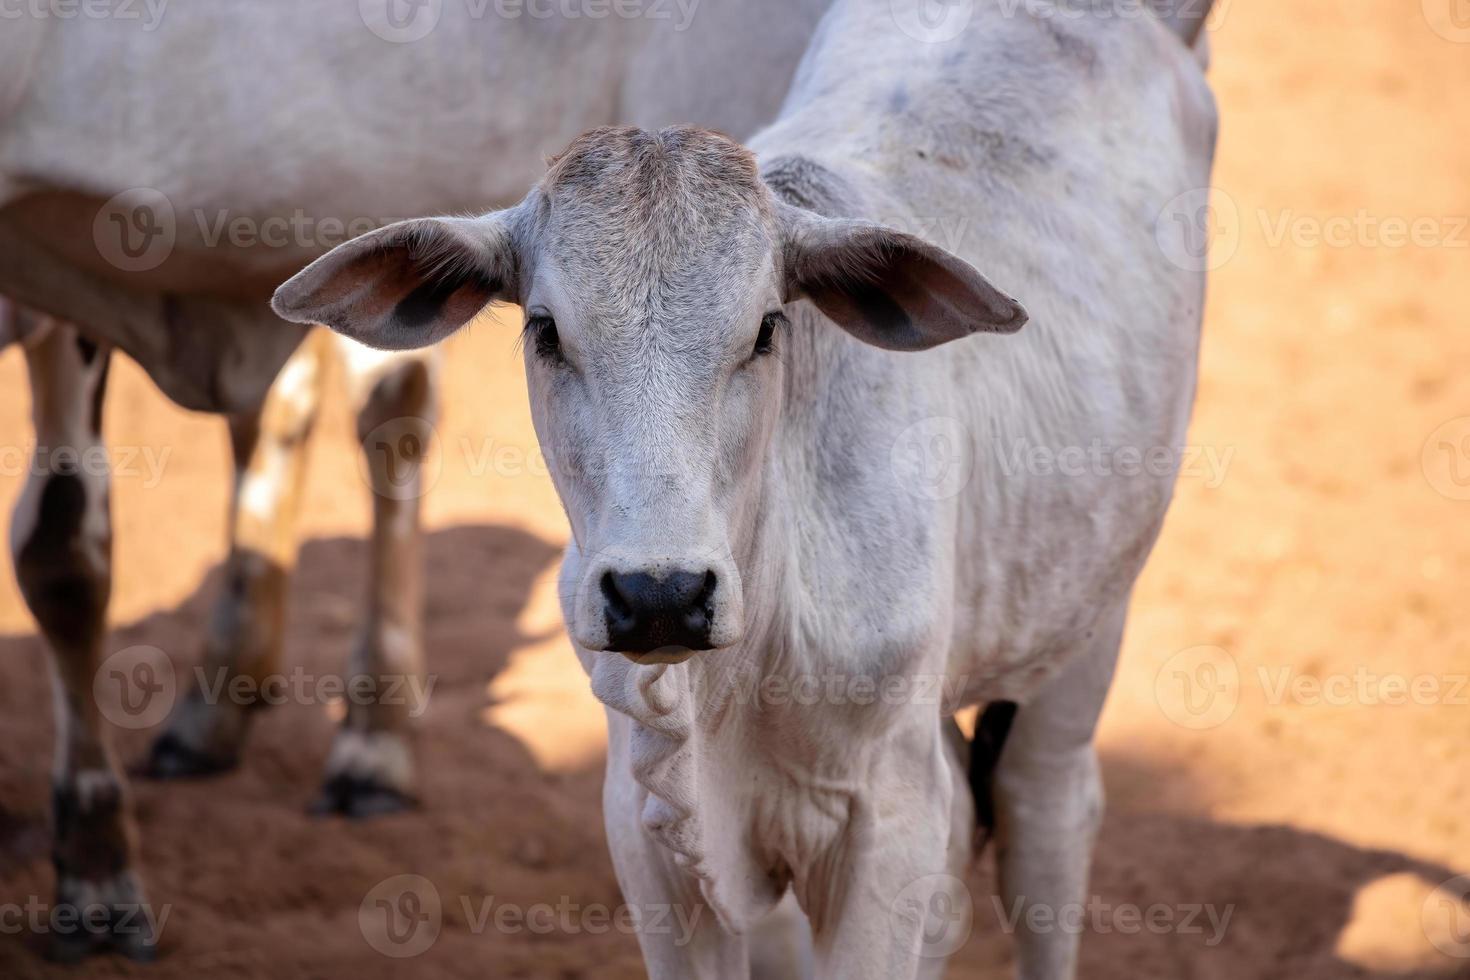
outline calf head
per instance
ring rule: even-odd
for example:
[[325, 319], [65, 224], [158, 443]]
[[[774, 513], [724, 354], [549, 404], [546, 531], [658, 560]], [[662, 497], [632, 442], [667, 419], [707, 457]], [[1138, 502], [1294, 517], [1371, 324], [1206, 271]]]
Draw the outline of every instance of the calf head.
[[519, 303], [525, 314], [524, 353], [535, 426], [575, 535], [580, 579], [565, 605], [572, 635], [587, 650], [617, 650], [644, 662], [678, 661], [699, 650], [729, 647], [741, 638], [746, 620], [741, 581], [761, 510], [764, 462], [782, 407], [782, 348], [790, 341], [789, 305], [807, 299], [838, 326], [869, 343], [895, 350], [918, 350], [981, 331], [1014, 331], [1026, 314], [965, 262], [917, 238], [862, 222], [827, 218], [779, 201], [762, 182], [751, 153], [722, 136], [688, 127], [654, 133], [629, 129], [596, 130], [575, 140], [520, 205], [478, 218], [426, 219], [396, 224], [341, 245], [279, 288], [273, 306], [287, 320], [323, 323], [374, 348], [403, 349], [431, 344], [458, 330], [492, 300]]

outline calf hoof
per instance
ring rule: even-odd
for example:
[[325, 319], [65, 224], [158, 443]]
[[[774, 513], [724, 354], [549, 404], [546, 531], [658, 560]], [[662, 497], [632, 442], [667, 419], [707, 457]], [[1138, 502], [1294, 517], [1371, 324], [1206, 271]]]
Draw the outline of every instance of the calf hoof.
[[369, 778], [363, 778], [341, 773], [326, 780], [319, 795], [309, 809], [314, 815], [340, 815], [355, 819], [364, 819], [401, 812], [417, 808], [418, 802], [414, 796], [380, 784]]
[[412, 752], [406, 735], [390, 731], [367, 731], [343, 726], [336, 735], [327, 762], [322, 792], [311, 808], [317, 814], [339, 814], [357, 818], [368, 818], [415, 808], [418, 804], [412, 791], [413, 775]]
[[63, 878], [47, 927], [50, 933], [47, 954], [52, 961], [73, 965], [94, 954], [116, 953], [136, 962], [150, 962], [156, 958], [160, 916], [144, 897], [137, 876], [124, 872], [104, 881], [91, 881]]
[[214, 756], [191, 747], [181, 738], [172, 732], [166, 732], [153, 743], [147, 761], [138, 773], [150, 779], [163, 780], [210, 777], [235, 769], [239, 762], [238, 756]]

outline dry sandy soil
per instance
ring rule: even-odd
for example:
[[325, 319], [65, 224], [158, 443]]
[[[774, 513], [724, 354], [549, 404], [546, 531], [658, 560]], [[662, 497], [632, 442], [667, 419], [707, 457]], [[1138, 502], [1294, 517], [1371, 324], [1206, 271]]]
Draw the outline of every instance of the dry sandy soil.
[[[1418, 1], [1233, 0], [1216, 30], [1214, 79], [1223, 111], [1213, 275], [1193, 444], [1228, 465], [1187, 473], [1161, 541], [1137, 591], [1121, 666], [1099, 738], [1111, 800], [1092, 879], [1101, 912], [1082, 941], [1084, 978], [1470, 978], [1470, 934], [1435, 887], [1470, 869], [1470, 620], [1465, 616], [1470, 544], [1470, 428], [1437, 429], [1470, 413], [1470, 232], [1470, 137], [1460, 105], [1470, 86], [1470, 33], [1435, 32]], [[562, 636], [550, 578], [566, 528], [548, 481], [527, 461], [535, 450], [512, 330], [486, 323], [450, 344], [437, 485], [428, 499], [428, 655], [438, 686], [420, 732], [424, 809], [360, 825], [306, 816], [334, 723], [324, 704], [283, 705], [261, 720], [242, 770], [211, 782], [135, 785], [152, 901], [171, 906], [159, 962], [146, 970], [106, 958], [86, 965], [89, 976], [461, 977], [631, 978], [643, 975], [634, 939], [584, 916], [549, 934], [471, 928], [483, 901], [615, 906], [620, 898], [600, 829], [603, 719]], [[116, 480], [115, 648], [144, 643], [163, 648], [183, 670], [195, 661], [223, 550], [227, 460], [221, 423], [170, 407], [131, 364], [117, 364], [105, 421], [112, 445], [170, 453], [161, 483], [136, 473]], [[0, 584], [0, 903], [51, 895], [47, 819], [51, 726], [45, 658], [4, 562]], [[362, 581], [367, 504], [340, 404], [320, 425], [288, 635], [289, 660], [316, 675], [336, 671], [346, 655]], [[418, 960], [393, 960], [373, 951], [359, 927], [359, 905], [378, 882], [409, 872], [430, 880], [443, 900], [442, 933]], [[988, 861], [972, 875], [976, 925], [948, 975], [969, 980], [1008, 977], [1011, 943], [1000, 927]], [[20, 356], [0, 356], [0, 432], [8, 445], [29, 446], [28, 398]], [[0, 935], [0, 977], [70, 977], [39, 958], [35, 935]], [[1437, 240], [1397, 243], [1383, 219], [1427, 219]], [[1334, 216], [1352, 220], [1347, 242], [1314, 243], [1313, 231]], [[1137, 930], [1126, 909], [1158, 906], [1175, 927]], [[1191, 905], [1231, 914], [1221, 939], [1203, 918], [1182, 927]], [[122, 758], [139, 760], [152, 732], [119, 732]], [[6, 508], [20, 488], [13, 466], [0, 483]], [[1405, 705], [1397, 682], [1420, 685]]]

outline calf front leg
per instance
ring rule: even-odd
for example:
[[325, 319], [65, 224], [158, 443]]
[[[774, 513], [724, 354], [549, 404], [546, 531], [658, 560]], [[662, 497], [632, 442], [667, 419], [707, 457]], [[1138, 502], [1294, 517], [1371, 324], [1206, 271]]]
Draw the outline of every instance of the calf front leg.
[[151, 958], [155, 939], [148, 924], [140, 881], [134, 871], [135, 833], [130, 820], [127, 788], [106, 736], [94, 687], [102, 658], [111, 581], [111, 541], [108, 476], [100, 430], [109, 354], [68, 325], [48, 320], [27, 339], [26, 357], [33, 397], [36, 446], [30, 474], [14, 513], [11, 538], [16, 579], [51, 654], [55, 700], [56, 745], [53, 769], [53, 859], [57, 874], [57, 916], [77, 916], [67, 928], [53, 930], [53, 955], [74, 960], [97, 948], [116, 948], [135, 958]]
[[851, 824], [838, 853], [828, 856], [818, 873], [798, 882], [798, 894], [813, 923], [816, 969], [818, 980], [935, 980], [943, 975], [947, 957], [969, 936], [969, 900], [962, 880], [970, 860], [974, 816], [960, 759], [943, 733], [938, 714], [922, 719], [889, 757], [881, 760], [852, 800]]
[[[1018, 711], [998, 761], [995, 778], [997, 860], [1005, 915], [1016, 930], [1017, 975], [1023, 980], [1069, 980], [1076, 976], [1080, 935], [1065, 923], [1080, 923], [1080, 917], [1067, 913], [1086, 903], [1092, 848], [1103, 813], [1103, 790], [1092, 736], [1114, 671], [1126, 608], [1121, 607], [1098, 626], [1090, 647]], [[1046, 924], [1034, 930], [1030, 923]]]
[[329, 753], [323, 790], [315, 809], [362, 818], [415, 805], [411, 722], [425, 711], [427, 695], [422, 646], [423, 566], [419, 500], [427, 490], [422, 465], [432, 440], [438, 366], [435, 350], [390, 354], [372, 351], [344, 338], [335, 338], [346, 368], [345, 379], [356, 414], [365, 472], [373, 494], [373, 519], [366, 614], [348, 663], [346, 716]]
[[202, 776], [230, 769], [238, 763], [251, 720], [265, 701], [253, 696], [281, 667], [287, 587], [297, 552], [297, 524], [306, 471], [307, 441], [317, 416], [328, 336], [323, 330], [310, 334], [282, 369], [259, 410], [228, 419], [235, 474], [230, 520], [231, 544], [224, 570], [223, 591], [215, 602], [207, 632], [203, 662], [193, 687], [174, 713], [166, 732], [153, 744], [148, 773], [159, 778]]
[[604, 822], [613, 863], [625, 902], [639, 921], [637, 933], [649, 980], [750, 980], [751, 966], [746, 937], [725, 932], [712, 909], [701, 898], [697, 879], [676, 865], [673, 853], [652, 838], [640, 818], [646, 796], [631, 774], [630, 748], [633, 723], [627, 716], [608, 710], [608, 754], [603, 795]]

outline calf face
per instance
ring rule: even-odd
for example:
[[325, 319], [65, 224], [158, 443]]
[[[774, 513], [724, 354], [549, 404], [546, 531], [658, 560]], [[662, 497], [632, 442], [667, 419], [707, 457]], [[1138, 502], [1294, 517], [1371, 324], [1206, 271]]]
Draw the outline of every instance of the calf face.
[[961, 260], [913, 237], [862, 222], [826, 218], [778, 201], [760, 179], [752, 154], [724, 137], [694, 129], [595, 131], [574, 141], [520, 206], [477, 219], [428, 219], [392, 226], [341, 246], [280, 287], [273, 306], [286, 319], [326, 324], [373, 347], [406, 348], [433, 343], [464, 325], [490, 300], [518, 302], [525, 310], [524, 350], [535, 425], [575, 538], [574, 594], [564, 602], [573, 637], [588, 650], [616, 650], [643, 661], [674, 661], [739, 642], [746, 625], [744, 582], [759, 520], [768, 451], [784, 405], [782, 348], [794, 341], [792, 321], [821, 329], [819, 317], [797, 317], [790, 304], [806, 298], [833, 322], [868, 343], [894, 350], [919, 350], [979, 331], [1012, 331], [1024, 324], [1025, 312]]

